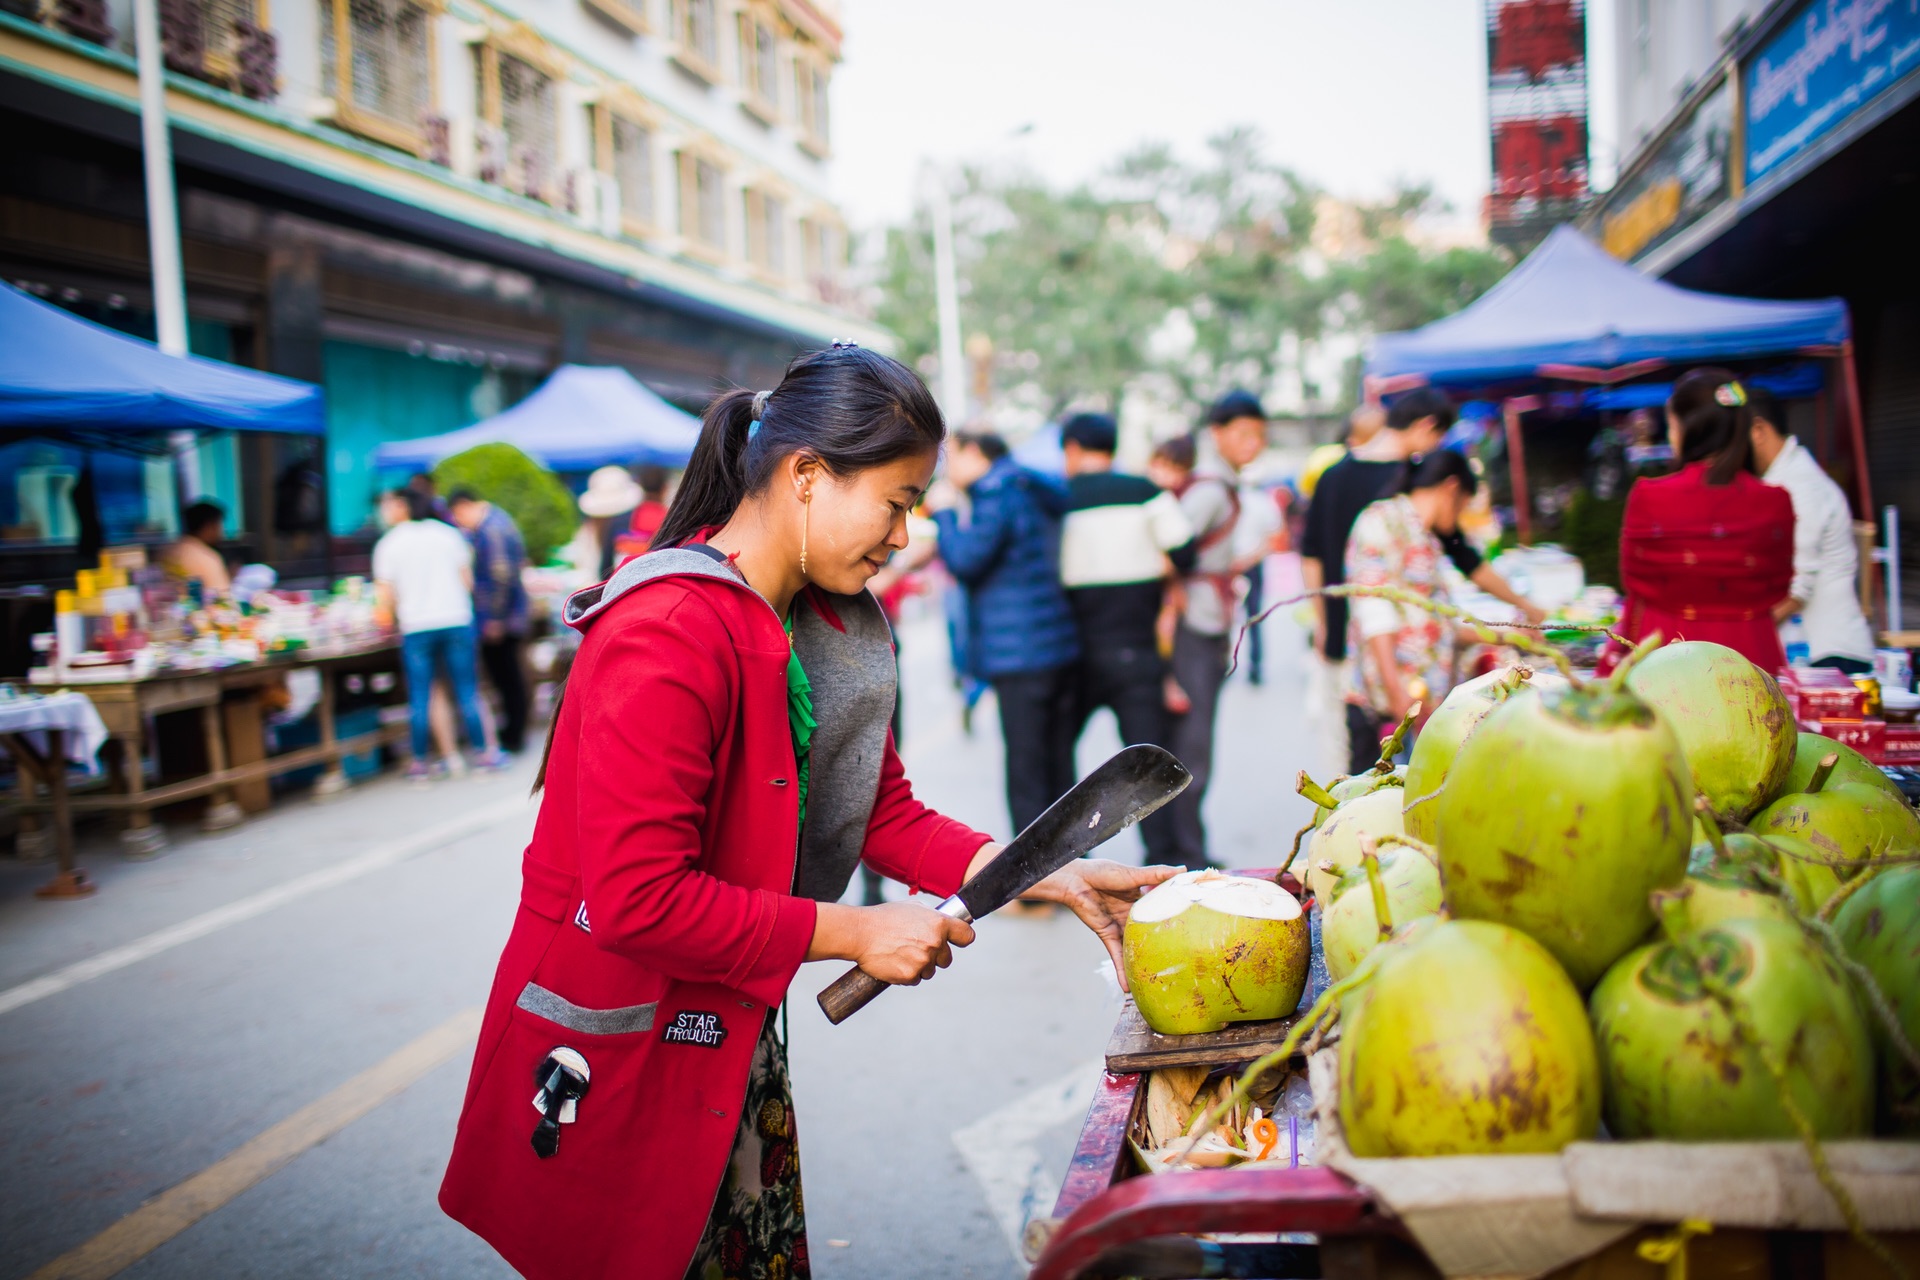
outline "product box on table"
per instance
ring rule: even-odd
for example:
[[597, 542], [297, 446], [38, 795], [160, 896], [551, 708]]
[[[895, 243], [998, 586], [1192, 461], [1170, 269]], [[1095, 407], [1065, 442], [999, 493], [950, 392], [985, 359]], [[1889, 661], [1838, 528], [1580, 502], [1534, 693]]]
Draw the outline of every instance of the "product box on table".
[[1877, 763], [1881, 760], [1886, 751], [1888, 725], [1884, 720], [1876, 718], [1856, 719], [1820, 718], [1799, 720], [1800, 731], [1821, 735], [1853, 749]]
[[1810, 667], [1784, 667], [1775, 674], [1781, 687], [1799, 719], [1824, 719], [1859, 720], [1865, 716], [1868, 695], [1841, 672], [1830, 668]]

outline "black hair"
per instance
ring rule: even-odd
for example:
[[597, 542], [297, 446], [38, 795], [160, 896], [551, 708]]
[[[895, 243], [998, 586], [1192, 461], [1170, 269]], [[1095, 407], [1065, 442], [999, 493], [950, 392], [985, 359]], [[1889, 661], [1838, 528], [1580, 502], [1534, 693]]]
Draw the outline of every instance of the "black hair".
[[405, 490], [422, 492], [430, 496], [436, 495], [437, 489], [437, 483], [429, 472], [417, 472], [408, 478], [404, 486]]
[[953, 444], [956, 449], [970, 447], [978, 448], [990, 463], [996, 463], [1010, 454], [1010, 448], [1004, 438], [995, 432], [983, 430], [963, 430], [954, 433]]
[[1251, 392], [1243, 389], [1233, 389], [1224, 394], [1213, 403], [1208, 412], [1206, 421], [1209, 426], [1220, 426], [1240, 418], [1250, 417], [1265, 420], [1267, 416], [1258, 397]]
[[181, 523], [183, 531], [190, 536], [197, 536], [201, 530], [211, 525], [224, 527], [225, 513], [224, 508], [218, 503], [203, 499], [188, 506], [183, 513]]
[[634, 479], [642, 491], [649, 496], [661, 495], [667, 488], [669, 476], [666, 468], [655, 464], [643, 464], [634, 468]]
[[1444, 432], [1453, 426], [1458, 414], [1450, 398], [1443, 392], [1431, 387], [1419, 387], [1406, 393], [1394, 401], [1388, 410], [1386, 424], [1391, 430], [1404, 431], [1426, 417], [1435, 418], [1438, 429]]
[[1153, 449], [1152, 456], [1184, 470], [1190, 470], [1196, 465], [1197, 451], [1195, 441], [1191, 434], [1181, 434], [1163, 441]]
[[1437, 487], [1450, 479], [1457, 480], [1464, 494], [1470, 497], [1477, 492], [1478, 479], [1469, 460], [1463, 454], [1447, 449], [1437, 449], [1423, 455], [1415, 455], [1403, 465], [1394, 492], [1401, 494]]
[[939, 448], [945, 436], [944, 420], [928, 388], [910, 369], [889, 357], [852, 344], [802, 354], [789, 365], [780, 384], [769, 393], [735, 389], [719, 394], [705, 410], [701, 431], [673, 505], [651, 544], [655, 549], [683, 545], [703, 529], [726, 524], [744, 499], [765, 489], [784, 458], [799, 452], [817, 459], [832, 475], [845, 476]]
[[399, 501], [407, 508], [409, 520], [414, 521], [430, 520], [435, 518], [434, 501], [429, 495], [414, 487], [409, 482], [409, 486], [390, 490], [383, 496]]
[[1715, 486], [1729, 485], [1738, 472], [1750, 464], [1750, 430], [1753, 414], [1745, 388], [1731, 371], [1714, 366], [1690, 371], [1677, 381], [1667, 403], [1668, 410], [1680, 423], [1681, 436], [1678, 461], [1683, 465], [1707, 461], [1706, 483]]
[[1096, 453], [1111, 454], [1116, 452], [1118, 441], [1118, 428], [1115, 419], [1109, 414], [1087, 412], [1072, 415], [1062, 424], [1061, 437], [1063, 443], [1072, 443], [1085, 450]]
[[1749, 384], [1744, 384], [1752, 421], [1766, 421], [1779, 435], [1788, 436], [1792, 434], [1788, 426], [1783, 403], [1774, 393], [1764, 388]]
[[447, 500], [447, 505], [449, 509], [468, 503], [481, 501], [480, 497], [471, 489], [463, 486], [452, 491]]

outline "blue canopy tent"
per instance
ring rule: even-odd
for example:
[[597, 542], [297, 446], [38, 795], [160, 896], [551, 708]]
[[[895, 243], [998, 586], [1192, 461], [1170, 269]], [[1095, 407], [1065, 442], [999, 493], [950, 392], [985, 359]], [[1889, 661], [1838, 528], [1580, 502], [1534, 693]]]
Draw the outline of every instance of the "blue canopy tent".
[[684, 467], [699, 435], [699, 419], [661, 398], [620, 367], [563, 366], [521, 403], [489, 419], [441, 435], [383, 444], [374, 457], [379, 467], [425, 469], [446, 458], [482, 443], [509, 443], [555, 471], [587, 471], [608, 464]]
[[92, 323], [8, 285], [0, 284], [0, 428], [56, 428], [102, 432], [195, 430], [242, 430], [324, 435], [323, 393], [316, 385], [202, 358], [167, 356], [151, 344]]
[[1375, 397], [1430, 384], [1462, 396], [1481, 395], [1501, 399], [1515, 483], [1516, 516], [1522, 541], [1528, 540], [1528, 518], [1519, 415], [1542, 404], [1539, 394], [1567, 383], [1614, 388], [1673, 366], [1796, 354], [1836, 359], [1862, 511], [1871, 510], [1848, 313], [1843, 300], [1771, 301], [1691, 291], [1650, 277], [1615, 259], [1572, 227], [1563, 225], [1492, 289], [1462, 311], [1416, 330], [1377, 335], [1367, 362], [1367, 391]]

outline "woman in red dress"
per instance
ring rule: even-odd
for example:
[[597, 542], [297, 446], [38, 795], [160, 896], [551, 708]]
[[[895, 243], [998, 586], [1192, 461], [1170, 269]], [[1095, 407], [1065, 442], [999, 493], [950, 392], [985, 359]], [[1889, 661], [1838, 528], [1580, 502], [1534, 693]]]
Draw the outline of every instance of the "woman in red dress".
[[1792, 578], [1794, 515], [1787, 491], [1761, 482], [1749, 469], [1751, 415], [1744, 387], [1729, 370], [1705, 367], [1686, 374], [1675, 385], [1667, 406], [1669, 434], [1680, 469], [1669, 476], [1640, 479], [1629, 492], [1622, 526], [1620, 564], [1626, 602], [1617, 634], [1636, 642], [1657, 630], [1668, 640], [1712, 641], [1733, 648], [1771, 674], [1786, 662], [1771, 611], [1788, 593]]
[[[945, 428], [920, 379], [895, 361], [849, 344], [799, 357], [772, 392], [728, 391], [710, 405], [677, 499], [651, 550], [568, 602], [567, 621], [585, 634], [549, 741], [540, 814], [523, 860], [523, 890], [485, 1015], [440, 1204], [533, 1280], [805, 1279], [809, 1272], [796, 1131], [778, 1010], [803, 961], [852, 961], [873, 977], [906, 985], [931, 977], [974, 932], [921, 900], [856, 908], [839, 902], [858, 864], [944, 897], [1000, 850], [987, 836], [928, 809], [912, 795], [888, 730], [897, 681], [889, 629], [866, 585], [907, 541], [905, 516], [929, 483]], [[1099, 933], [1116, 959], [1130, 902], [1176, 870], [1081, 859], [1042, 882], [1028, 896], [1065, 904]], [[902, 1045], [902, 1075], [941, 1046]]]

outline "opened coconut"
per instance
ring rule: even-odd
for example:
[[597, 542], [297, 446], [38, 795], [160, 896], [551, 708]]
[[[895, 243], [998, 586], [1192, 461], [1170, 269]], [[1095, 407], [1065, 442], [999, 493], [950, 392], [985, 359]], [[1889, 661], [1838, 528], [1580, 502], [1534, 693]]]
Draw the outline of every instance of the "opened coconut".
[[[1834, 916], [1833, 927], [1849, 957], [1864, 968], [1876, 980], [1909, 1044], [1920, 1046], [1920, 865], [1909, 864], [1881, 870], [1844, 902]], [[1880, 1113], [1886, 1130], [1908, 1134], [1920, 1133], [1920, 1075], [1895, 1045], [1887, 1028], [1876, 1019], [1871, 1026], [1880, 1062]]]
[[[1330, 978], [1336, 982], [1348, 976], [1381, 940], [1370, 879], [1364, 866], [1346, 870], [1333, 889], [1331, 902], [1322, 902], [1322, 947]], [[1436, 862], [1418, 848], [1389, 844], [1378, 851], [1379, 874], [1388, 903], [1388, 917], [1395, 929], [1419, 918], [1437, 914], [1442, 905], [1442, 888]]]
[[[1784, 1067], [1790, 1098], [1822, 1139], [1864, 1135], [1870, 1128], [1873, 1104], [1872, 1041], [1844, 973], [1798, 924], [1770, 919], [1734, 919], [1672, 941], [1640, 947], [1619, 961], [1594, 990], [1590, 1005], [1605, 1079], [1608, 1129], [1617, 1137], [1693, 1140], [1791, 1139], [1798, 1135], [1760, 1050]], [[1758, 1038], [1757, 1046], [1739, 1031], [1712, 990], [1720, 983]]]
[[1171, 1035], [1216, 1031], [1233, 1022], [1275, 1019], [1294, 1012], [1306, 986], [1310, 948], [1309, 924], [1300, 902], [1274, 882], [1207, 870], [1182, 873], [1156, 887], [1134, 904], [1124, 931], [1123, 957], [1131, 992], [1144, 1020], [1154, 1031]]
[[1648, 654], [1629, 674], [1627, 686], [1665, 718], [1676, 735], [1697, 791], [1707, 798], [1717, 818], [1746, 819], [1776, 794], [1794, 759], [1798, 737], [1792, 709], [1774, 678], [1732, 648], [1704, 641], [1678, 641]]
[[1406, 766], [1404, 808], [1407, 834], [1431, 844], [1437, 828], [1436, 799], [1460, 746], [1488, 714], [1509, 699], [1547, 688], [1564, 689], [1568, 684], [1561, 676], [1540, 674], [1524, 664], [1516, 664], [1493, 671], [1454, 687], [1422, 728]]
[[1352, 1153], [1361, 1157], [1550, 1153], [1596, 1133], [1601, 1108], [1600, 1081], [1593, 1039], [1581, 998], [1551, 953], [1517, 930], [1483, 921], [1428, 921], [1373, 953], [1371, 976], [1352, 999], [1342, 1001], [1339, 1052], [1339, 1112]]
[[1461, 747], [1438, 805], [1438, 845], [1449, 907], [1456, 917], [1489, 920], [1516, 927], [1546, 946], [1583, 990], [1654, 927], [1649, 892], [1677, 884], [1685, 874], [1693, 824], [1692, 789], [1678, 742], [1665, 721], [1629, 691], [1603, 684], [1507, 700], [1486, 717]]

